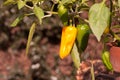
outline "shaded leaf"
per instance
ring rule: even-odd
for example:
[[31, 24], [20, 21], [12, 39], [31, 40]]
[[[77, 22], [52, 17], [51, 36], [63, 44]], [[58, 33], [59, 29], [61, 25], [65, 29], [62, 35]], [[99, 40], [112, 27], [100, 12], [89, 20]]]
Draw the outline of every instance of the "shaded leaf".
[[80, 64], [80, 59], [78, 49], [75, 43], [74, 42], [73, 48], [71, 52], [71, 56], [74, 64], [76, 68], [79, 68]]
[[33, 10], [38, 19], [39, 19], [41, 25], [42, 21], [42, 17], [44, 16], [44, 14], [43, 10], [39, 7], [35, 5]]
[[20, 9], [24, 7], [25, 3], [24, 1], [20, 0], [18, 0], [17, 5], [18, 5], [18, 9]]
[[110, 11], [106, 6], [105, 3], [101, 2], [103, 3], [97, 3], [92, 6], [89, 11], [89, 23], [92, 30], [92, 31], [96, 37], [99, 42], [100, 40], [102, 35], [107, 26], [109, 26]]
[[30, 45], [30, 43], [32, 39], [33, 35], [35, 31], [35, 25], [37, 24], [33, 23], [30, 29], [28, 39], [26, 49], [26, 54], [28, 54]]
[[15, 27], [24, 17], [24, 15], [21, 15], [19, 16], [14, 20], [10, 26], [13, 27]]

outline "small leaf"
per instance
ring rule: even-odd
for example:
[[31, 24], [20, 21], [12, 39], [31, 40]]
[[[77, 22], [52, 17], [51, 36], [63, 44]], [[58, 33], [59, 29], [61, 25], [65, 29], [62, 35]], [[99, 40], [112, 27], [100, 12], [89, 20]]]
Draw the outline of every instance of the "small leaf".
[[61, 3], [59, 4], [65, 5], [63, 4], [68, 4], [72, 3], [72, 0], [61, 0]]
[[82, 0], [82, 2], [80, 3], [84, 3], [88, 1], [89, 0]]
[[33, 10], [38, 19], [39, 19], [41, 25], [42, 21], [42, 17], [44, 16], [44, 14], [43, 10], [39, 7], [35, 5]]
[[7, 0], [2, 4], [4, 5], [8, 5], [15, 4], [17, 2], [13, 0]]
[[76, 68], [78, 69], [80, 65], [80, 59], [78, 49], [75, 43], [74, 42], [73, 48], [71, 52], [71, 56], [73, 61]]
[[33, 35], [35, 31], [35, 25], [37, 24], [33, 23], [30, 29], [28, 39], [26, 49], [26, 54], [28, 54], [29, 49], [31, 40], [32, 40]]
[[89, 11], [89, 23], [92, 30], [92, 31], [96, 37], [99, 42], [100, 40], [102, 35], [107, 26], [109, 26], [110, 11], [106, 6], [105, 3], [101, 2], [102, 3], [97, 3], [92, 6]]
[[18, 5], [18, 9], [20, 9], [24, 7], [25, 3], [24, 1], [20, 0], [18, 0], [17, 5]]
[[43, 0], [32, 0], [33, 4], [35, 4], [41, 2]]
[[13, 27], [15, 27], [24, 17], [24, 15], [21, 15], [17, 17], [10, 26]]

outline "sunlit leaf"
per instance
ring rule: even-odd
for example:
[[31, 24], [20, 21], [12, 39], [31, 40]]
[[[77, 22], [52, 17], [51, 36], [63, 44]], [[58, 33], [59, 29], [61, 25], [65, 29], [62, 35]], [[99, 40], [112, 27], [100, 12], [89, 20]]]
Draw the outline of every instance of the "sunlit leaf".
[[72, 59], [74, 64], [77, 69], [79, 68], [80, 64], [80, 59], [78, 49], [75, 43], [74, 42], [73, 50], [72, 48], [71, 55]]
[[24, 17], [24, 15], [21, 15], [17, 17], [10, 26], [13, 27], [15, 27]]
[[2, 4], [4, 5], [8, 5], [15, 4], [17, 2], [13, 0], [7, 0]]
[[37, 3], [39, 0], [32, 0], [33, 3]]
[[82, 0], [81, 4], [82, 3], [84, 3], [89, 0]]
[[62, 4], [67, 4], [72, 3], [72, 0], [61, 0], [61, 4], [64, 5]]
[[18, 9], [19, 9], [23, 8], [25, 4], [25, 2], [21, 0], [19, 0], [17, 1]]
[[41, 25], [42, 21], [42, 17], [44, 16], [44, 14], [43, 10], [39, 7], [35, 5], [33, 10], [38, 19], [39, 19]]
[[100, 40], [102, 35], [107, 26], [109, 26], [110, 11], [106, 6], [105, 3], [101, 2], [103, 3], [97, 3], [92, 6], [89, 11], [89, 23], [92, 30], [92, 31], [96, 37], [99, 42]]
[[37, 24], [33, 23], [30, 29], [28, 39], [26, 49], [26, 53], [27, 55], [29, 51], [30, 45], [33, 35], [35, 31], [35, 25]]
[[33, 4], [35, 4], [39, 2], [43, 1], [45, 0], [32, 0]]

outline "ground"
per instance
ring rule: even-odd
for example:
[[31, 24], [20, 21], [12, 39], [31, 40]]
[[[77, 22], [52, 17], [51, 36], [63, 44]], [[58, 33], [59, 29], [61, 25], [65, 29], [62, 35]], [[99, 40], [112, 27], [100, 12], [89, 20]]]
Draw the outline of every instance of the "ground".
[[[93, 34], [90, 34], [90, 39], [89, 37], [88, 45], [85, 51], [82, 55], [82, 57], [84, 61], [81, 62], [80, 67], [78, 70], [75, 68], [70, 55], [64, 59], [62, 61], [59, 56], [59, 51], [61, 34], [62, 24], [59, 19], [58, 16], [53, 16], [49, 18], [51, 19], [46, 19], [43, 21], [43, 25], [37, 25], [37, 27], [32, 41], [31, 44], [28, 55], [25, 54], [25, 51], [29, 29], [33, 20], [37, 20], [33, 18], [35, 17], [26, 17], [15, 27], [10, 28], [10, 23], [16, 18], [18, 13], [26, 12], [27, 10], [25, 9], [21, 11], [18, 12], [18, 10], [16, 6], [2, 7], [0, 6], [0, 33], [0, 80], [91, 80], [91, 67], [93, 63], [93, 66], [96, 80], [120, 80], [118, 76], [119, 76], [118, 73], [113, 73], [110, 71], [108, 71], [102, 62], [101, 57], [101, 55], [103, 47], [102, 43], [97, 41], [97, 40]], [[88, 12], [83, 10], [84, 14], [80, 14], [81, 17], [87, 19], [88, 17]], [[112, 25], [120, 24], [118, 20], [117, 22], [117, 17], [114, 17], [113, 20]], [[90, 7], [94, 3], [89, 2]], [[95, 0], [99, 2], [101, 0]], [[1, 3], [4, 1], [2, 0], [0, 2]], [[118, 12], [118, 17], [120, 13]]]

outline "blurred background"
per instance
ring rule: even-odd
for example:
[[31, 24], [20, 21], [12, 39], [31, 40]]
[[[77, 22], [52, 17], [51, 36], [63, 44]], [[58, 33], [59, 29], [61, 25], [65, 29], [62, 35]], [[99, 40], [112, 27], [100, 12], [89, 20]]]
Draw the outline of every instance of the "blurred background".
[[[54, 15], [48, 18], [46, 18], [43, 20], [43, 24], [41, 25], [38, 24], [34, 35], [32, 40], [31, 45], [28, 56], [25, 55], [25, 50], [28, 36], [30, 27], [33, 21], [37, 21], [38, 19], [34, 16], [24, 17], [24, 19], [15, 27], [10, 27], [10, 24], [15, 20], [18, 15], [19, 14], [31, 12], [25, 8], [19, 11], [16, 5], [2, 6], [4, 0], [0, 0], [0, 80], [75, 80], [76, 70], [74, 67], [73, 63], [70, 56], [62, 60], [59, 57], [59, 49], [61, 34], [61, 29], [63, 25], [58, 16], [56, 15]], [[102, 48], [102, 44], [97, 42], [97, 41], [94, 35], [91, 34], [90, 37], [88, 44], [88, 46], [85, 52], [86, 56], [88, 56], [91, 58], [100, 58]], [[81, 18], [87, 19], [88, 17], [88, 11], [84, 11], [84, 13], [80, 14]], [[51, 5], [51, 4], [49, 1], [49, 0], [44, 3], [44, 4], [46, 8], [44, 9], [49, 9]], [[113, 23], [113, 25], [118, 24], [119, 24], [117, 21]], [[88, 5], [92, 5], [93, 4], [91, 0]], [[95, 0], [99, 2], [101, 1], [97, 0]]]
[[[38, 24], [34, 35], [32, 40], [31, 45], [28, 56], [25, 55], [25, 50], [28, 36], [30, 27], [33, 21], [35, 20], [37, 21], [38, 19], [34, 16], [27, 17], [27, 16], [15, 27], [10, 27], [10, 24], [15, 20], [19, 13], [20, 14], [30, 12], [27, 8], [26, 10], [26, 8], [20, 11], [18, 9], [16, 5], [2, 6], [4, 0], [0, 0], [0, 80], [71, 80], [69, 79], [75, 80], [75, 73], [72, 62], [70, 56], [67, 58], [61, 61], [58, 55], [59, 53], [59, 48], [61, 33], [61, 28], [62, 24], [58, 16], [56, 15], [51, 16], [50, 18], [46, 18], [43, 20], [43, 24], [41, 25]], [[50, 1], [46, 4], [51, 5]]]

